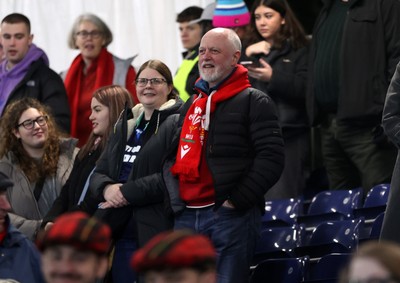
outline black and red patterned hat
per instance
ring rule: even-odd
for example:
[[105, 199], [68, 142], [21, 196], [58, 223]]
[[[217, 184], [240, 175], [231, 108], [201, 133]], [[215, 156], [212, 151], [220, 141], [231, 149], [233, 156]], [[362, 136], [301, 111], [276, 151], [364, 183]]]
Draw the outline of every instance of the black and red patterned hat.
[[83, 212], [70, 212], [62, 215], [55, 220], [54, 224], [49, 229], [38, 236], [37, 245], [39, 250], [43, 251], [48, 247], [58, 245], [67, 245], [72, 246], [80, 250], [92, 251], [98, 254], [106, 254], [109, 250], [111, 242], [111, 231], [108, 225], [103, 223], [94, 217], [91, 217]]
[[131, 266], [138, 272], [145, 272], [149, 270], [168, 268], [176, 269], [197, 266], [208, 263], [215, 264], [216, 260], [216, 252], [211, 242], [208, 237], [198, 234], [196, 234], [189, 230], [175, 230], [161, 233], [153, 238], [142, 248], [137, 251], [133, 256], [131, 260]]

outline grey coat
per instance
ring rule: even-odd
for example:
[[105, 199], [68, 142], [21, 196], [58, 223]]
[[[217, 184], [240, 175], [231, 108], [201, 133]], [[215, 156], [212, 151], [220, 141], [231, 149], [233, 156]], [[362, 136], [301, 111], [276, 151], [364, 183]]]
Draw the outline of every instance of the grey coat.
[[58, 168], [55, 176], [49, 176], [44, 183], [42, 193], [38, 203], [33, 193], [35, 185], [30, 182], [24, 172], [19, 168], [18, 163], [13, 153], [11, 151], [0, 160], [0, 171], [8, 176], [13, 181], [14, 186], [6, 191], [13, 211], [9, 213], [11, 223], [29, 238], [33, 240], [41, 224], [43, 216], [47, 213], [46, 208], [50, 208], [52, 204], [59, 194], [71, 171], [74, 159], [78, 150], [76, 146], [77, 139], [60, 139], [60, 157], [58, 163]]

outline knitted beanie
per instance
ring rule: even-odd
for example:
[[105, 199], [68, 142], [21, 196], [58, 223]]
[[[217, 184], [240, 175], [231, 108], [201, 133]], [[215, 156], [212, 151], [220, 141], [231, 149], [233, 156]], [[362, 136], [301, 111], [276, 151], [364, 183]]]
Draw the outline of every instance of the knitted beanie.
[[235, 27], [244, 26], [250, 23], [250, 14], [248, 9], [244, 1], [236, 0], [217, 0], [216, 7], [214, 11], [213, 24], [214, 27], [220, 27], [231, 28]]

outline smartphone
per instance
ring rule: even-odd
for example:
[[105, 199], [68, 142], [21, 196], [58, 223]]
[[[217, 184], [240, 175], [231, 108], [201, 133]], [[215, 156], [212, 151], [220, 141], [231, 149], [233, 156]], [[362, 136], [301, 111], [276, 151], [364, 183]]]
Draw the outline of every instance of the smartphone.
[[248, 60], [250, 61], [243, 61], [239, 62], [240, 64], [247, 68], [248, 67], [253, 67], [253, 68], [257, 67], [257, 66], [256, 62], [252, 61]]

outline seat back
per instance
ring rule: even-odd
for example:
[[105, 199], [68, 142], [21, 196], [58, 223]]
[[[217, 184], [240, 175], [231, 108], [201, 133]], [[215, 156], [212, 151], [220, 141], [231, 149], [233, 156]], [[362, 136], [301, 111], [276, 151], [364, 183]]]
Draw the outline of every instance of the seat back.
[[383, 223], [385, 212], [383, 212], [377, 216], [372, 224], [372, 225], [370, 233], [370, 239], [377, 239], [381, 236], [380, 235]]
[[263, 261], [257, 265], [253, 272], [251, 276], [250, 283], [294, 283], [302, 282], [304, 279], [309, 258], [306, 256], [304, 257], [296, 258], [274, 259], [270, 259]]
[[319, 245], [332, 244], [336, 244], [340, 245], [344, 248], [350, 252], [352, 250], [356, 247], [358, 243], [359, 233], [362, 223], [363, 219], [355, 219], [353, 220], [348, 220], [334, 221], [325, 223], [321, 223], [312, 233], [309, 241], [309, 245], [314, 246]]
[[295, 198], [289, 198], [287, 199], [279, 199], [267, 201], [265, 203], [265, 212], [262, 218], [262, 223], [263, 227], [286, 226], [291, 226], [295, 224], [298, 216], [301, 211], [301, 206], [302, 202], [301, 199]]
[[351, 253], [334, 253], [323, 256], [314, 264], [309, 264], [309, 276], [308, 280], [334, 280], [337, 282], [340, 272], [347, 264], [350, 258]]
[[390, 184], [380, 184], [371, 188], [367, 194], [363, 205], [364, 208], [369, 207], [384, 206], [387, 204], [390, 188]]
[[292, 253], [298, 257], [308, 255], [313, 261], [325, 255], [332, 253], [350, 253], [354, 251], [358, 245], [359, 241], [359, 230], [362, 228], [364, 219], [360, 218], [361, 219], [333, 221], [319, 224], [312, 233], [307, 243], [294, 249]]
[[288, 257], [293, 257], [292, 250], [302, 244], [302, 240], [301, 235], [303, 227], [298, 225], [294, 225], [292, 226], [272, 227], [262, 230], [260, 234], [260, 238], [256, 245], [255, 255], [254, 256], [253, 265], [258, 264], [260, 261], [271, 258]]
[[340, 213], [350, 218], [354, 209], [361, 206], [362, 198], [362, 192], [361, 188], [351, 190], [329, 190], [323, 191], [317, 194], [311, 201], [310, 205], [308, 209], [308, 215], [312, 215], [328, 213]]

